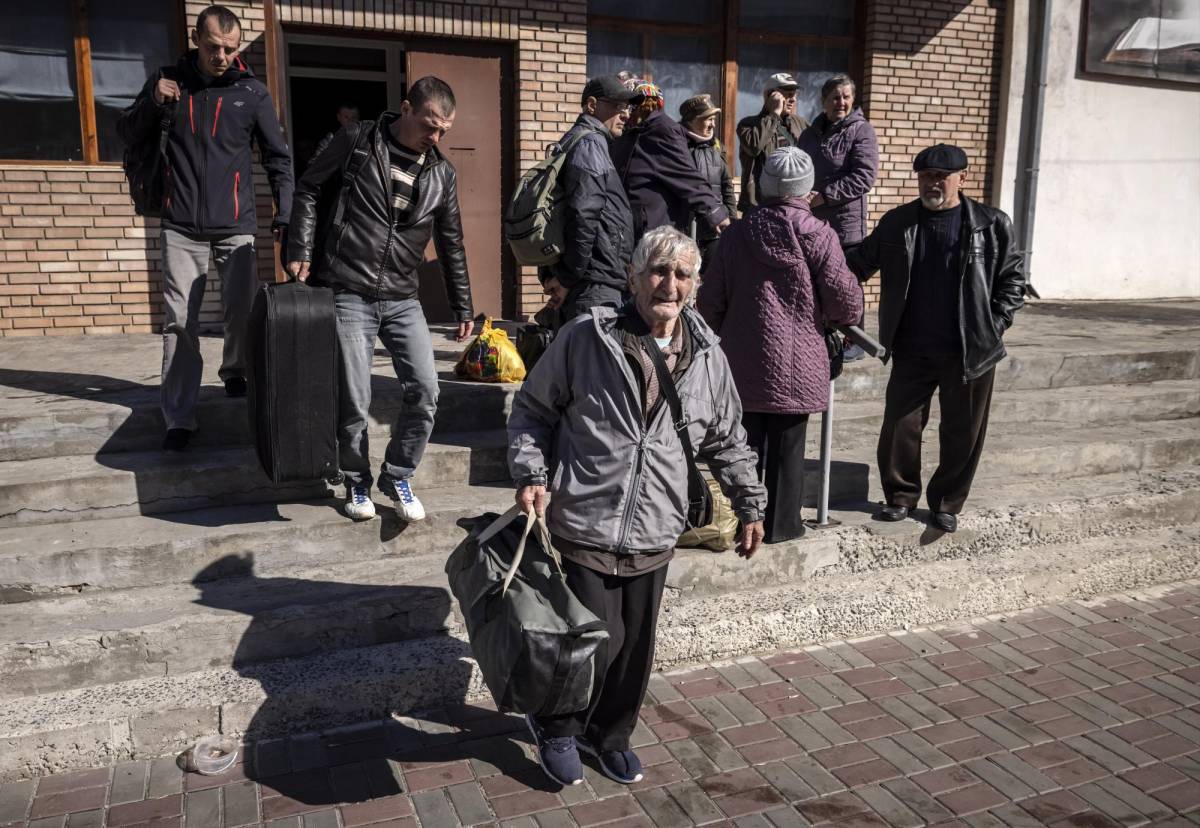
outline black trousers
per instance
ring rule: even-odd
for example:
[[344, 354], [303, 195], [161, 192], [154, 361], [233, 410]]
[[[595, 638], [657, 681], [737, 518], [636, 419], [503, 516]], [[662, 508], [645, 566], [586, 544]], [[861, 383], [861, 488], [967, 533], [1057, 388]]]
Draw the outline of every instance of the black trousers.
[[888, 503], [913, 508], [918, 504], [922, 488], [921, 475], [922, 432], [928, 421], [933, 393], [937, 391], [940, 409], [939, 444], [939, 463], [928, 484], [927, 499], [930, 510], [958, 514], [966, 501], [981, 455], [986, 434], [994, 376], [994, 368], [978, 378], [963, 383], [961, 356], [915, 356], [897, 354], [894, 361], [886, 392], [884, 417], [877, 454], [882, 486]]
[[755, 412], [744, 412], [742, 421], [748, 437], [748, 443], [758, 456], [758, 473], [768, 492], [768, 504], [764, 520], [765, 542], [776, 543], [800, 537], [805, 533], [801, 512], [804, 493], [804, 461], [806, 429], [809, 414], [779, 414]]
[[583, 735], [601, 750], [628, 750], [630, 737], [635, 727], [652, 670], [658, 616], [668, 566], [632, 577], [609, 575], [564, 559], [563, 566], [568, 586], [580, 601], [607, 625], [609, 640], [597, 654], [597, 668], [591, 703], [587, 710], [566, 716], [538, 718], [547, 736], [555, 737]]

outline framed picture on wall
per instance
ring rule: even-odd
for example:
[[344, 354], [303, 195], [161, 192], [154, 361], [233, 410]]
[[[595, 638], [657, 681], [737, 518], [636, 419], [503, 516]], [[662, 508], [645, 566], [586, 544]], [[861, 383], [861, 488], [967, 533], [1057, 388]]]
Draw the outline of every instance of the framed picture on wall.
[[1188, 83], [1200, 85], [1200, 0], [1085, 0], [1082, 52], [1083, 71], [1088, 74]]

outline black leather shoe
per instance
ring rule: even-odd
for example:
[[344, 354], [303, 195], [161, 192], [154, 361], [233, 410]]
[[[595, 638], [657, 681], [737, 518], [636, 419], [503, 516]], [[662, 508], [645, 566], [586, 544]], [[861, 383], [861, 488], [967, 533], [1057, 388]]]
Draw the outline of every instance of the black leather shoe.
[[187, 447], [192, 435], [190, 430], [179, 428], [174, 428], [167, 431], [162, 446], [163, 450], [170, 451], [184, 451]]
[[955, 514], [935, 511], [931, 515], [931, 525], [935, 528], [947, 533], [952, 533], [956, 531], [957, 527], [957, 519]]
[[246, 379], [242, 377], [230, 377], [224, 381], [225, 391], [228, 397], [241, 397], [246, 396], [248, 388]]
[[894, 505], [888, 504], [880, 508], [876, 514], [876, 519], [888, 522], [897, 522], [906, 519], [909, 514], [909, 507], [901, 505]]

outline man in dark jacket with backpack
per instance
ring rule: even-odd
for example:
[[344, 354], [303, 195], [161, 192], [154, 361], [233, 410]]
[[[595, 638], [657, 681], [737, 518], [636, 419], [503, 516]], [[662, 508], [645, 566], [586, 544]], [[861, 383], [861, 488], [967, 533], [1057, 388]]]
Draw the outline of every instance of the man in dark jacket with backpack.
[[458, 322], [457, 339], [463, 342], [471, 333], [473, 312], [454, 167], [436, 148], [454, 122], [456, 101], [449, 85], [429, 75], [414, 82], [398, 113], [385, 112], [378, 122], [361, 122], [342, 129], [308, 167], [297, 186], [287, 257], [289, 273], [304, 282], [312, 275], [334, 289], [340, 350], [339, 463], [347, 482], [346, 515], [360, 521], [375, 516], [368, 442], [371, 371], [377, 336], [388, 350], [404, 392], [399, 419], [385, 453], [378, 485], [403, 521], [421, 521], [426, 513], [409, 482], [422, 458], [433, 428], [439, 386], [430, 334], [420, 302], [418, 273], [429, 239], [433, 239], [444, 274], [449, 302]]
[[564, 229], [564, 253], [557, 263], [541, 270], [543, 284], [552, 279], [568, 291], [566, 299], [558, 310], [557, 321], [560, 326], [593, 307], [604, 306], [617, 307], [623, 303], [633, 249], [632, 215], [626, 194], [610, 155], [611, 142], [623, 134], [632, 103], [639, 97], [626, 88], [615, 75], [590, 79], [582, 92], [581, 114], [559, 143], [565, 156], [559, 180], [563, 189]]
[[241, 34], [239, 19], [225, 7], [212, 5], [200, 12], [191, 38], [196, 47], [172, 67], [163, 67], [150, 78], [132, 106], [123, 113], [117, 127], [126, 145], [144, 144], [166, 129], [163, 201], [161, 205], [164, 307], [161, 405], [167, 428], [163, 449], [184, 450], [197, 426], [195, 409], [203, 368], [197, 333], [210, 253], [221, 278], [224, 313], [224, 351], [219, 375], [229, 396], [245, 396], [247, 321], [257, 286], [255, 236], [257, 231], [251, 145], [258, 142], [276, 207], [273, 228], [277, 238], [288, 223], [293, 187], [292, 158], [267, 89], [238, 56]]

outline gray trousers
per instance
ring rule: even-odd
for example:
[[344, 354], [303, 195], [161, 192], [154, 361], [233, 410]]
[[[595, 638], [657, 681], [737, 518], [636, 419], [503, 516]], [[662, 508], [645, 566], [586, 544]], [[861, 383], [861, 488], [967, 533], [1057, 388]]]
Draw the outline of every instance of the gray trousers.
[[430, 333], [419, 300], [372, 299], [347, 290], [339, 290], [335, 295], [337, 325], [340, 349], [339, 462], [348, 484], [369, 487], [373, 481], [370, 464], [368, 435], [372, 369], [376, 337], [380, 340], [391, 356], [402, 393], [400, 410], [384, 455], [379, 482], [386, 494], [392, 481], [411, 478], [422, 458], [433, 429], [439, 388]]
[[167, 428], [197, 429], [195, 410], [203, 369], [203, 361], [198, 338], [199, 317], [205, 291], [210, 252], [221, 278], [224, 332], [223, 360], [219, 372], [220, 379], [245, 376], [248, 317], [257, 287], [255, 240], [254, 235], [236, 235], [213, 239], [192, 236], [164, 228], [161, 235], [163, 254], [163, 287], [165, 310], [161, 391], [161, 407]]

